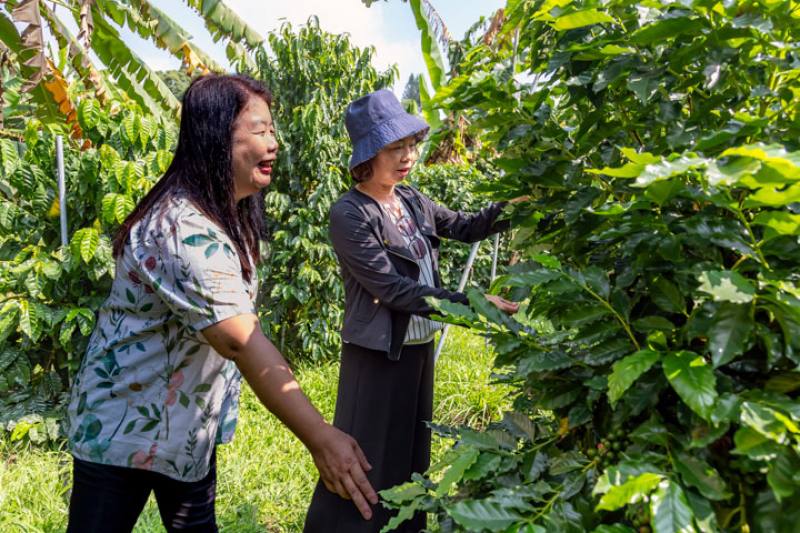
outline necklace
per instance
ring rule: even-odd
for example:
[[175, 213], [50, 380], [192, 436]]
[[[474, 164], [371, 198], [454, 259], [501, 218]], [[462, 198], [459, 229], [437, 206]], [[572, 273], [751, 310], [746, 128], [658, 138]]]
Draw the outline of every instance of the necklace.
[[376, 198], [371, 194], [365, 191], [358, 185], [356, 185], [356, 189], [372, 198], [385, 210], [396, 218], [399, 218], [402, 213], [401, 206], [397, 197], [393, 191], [391, 194], [389, 200], [380, 200]]

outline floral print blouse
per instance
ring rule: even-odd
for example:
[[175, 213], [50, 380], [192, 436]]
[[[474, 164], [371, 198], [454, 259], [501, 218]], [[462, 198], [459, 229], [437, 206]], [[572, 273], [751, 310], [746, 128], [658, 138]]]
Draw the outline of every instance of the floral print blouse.
[[247, 283], [243, 278], [238, 254], [226, 234], [182, 195], [163, 202], [132, 228], [122, 256], [118, 260], [111, 293], [98, 312], [97, 323], [74, 383], [68, 412], [69, 444], [74, 457], [91, 462], [151, 470], [181, 481], [198, 481], [207, 475], [213, 448], [232, 439], [237, 417], [241, 375], [233, 362], [216, 353], [199, 331], [232, 316], [255, 312], [256, 280]]

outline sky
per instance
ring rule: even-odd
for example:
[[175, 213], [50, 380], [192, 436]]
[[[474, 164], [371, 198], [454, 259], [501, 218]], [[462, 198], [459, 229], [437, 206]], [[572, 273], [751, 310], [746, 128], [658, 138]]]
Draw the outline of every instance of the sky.
[[[396, 62], [400, 73], [394, 88], [399, 97], [410, 74], [425, 73], [425, 67], [420, 48], [420, 38], [410, 6], [400, 0], [377, 0], [369, 9], [359, 0], [225, 0], [226, 4], [263, 35], [278, 28], [285, 20], [297, 25], [305, 23], [311, 15], [318, 15], [321, 29], [334, 33], [349, 33], [354, 44], [360, 47], [372, 45], [376, 48], [374, 65], [381, 70]], [[460, 39], [468, 28], [482, 16], [489, 16], [505, 4], [505, 0], [430, 0], [454, 37]], [[227, 65], [223, 43], [213, 43], [202, 21], [185, 3], [174, 0], [149, 0], [176, 21], [193, 36], [193, 41], [221, 64]], [[123, 37], [135, 52], [156, 70], [175, 69], [180, 66], [180, 61], [130, 32], [122, 31]]]

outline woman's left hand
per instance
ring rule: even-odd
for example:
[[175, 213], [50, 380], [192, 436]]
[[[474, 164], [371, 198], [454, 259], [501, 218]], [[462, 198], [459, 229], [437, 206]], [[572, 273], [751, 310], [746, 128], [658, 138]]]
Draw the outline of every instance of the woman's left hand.
[[519, 304], [505, 299], [497, 295], [485, 294], [485, 298], [499, 309], [504, 312], [508, 314], [515, 314], [519, 309]]

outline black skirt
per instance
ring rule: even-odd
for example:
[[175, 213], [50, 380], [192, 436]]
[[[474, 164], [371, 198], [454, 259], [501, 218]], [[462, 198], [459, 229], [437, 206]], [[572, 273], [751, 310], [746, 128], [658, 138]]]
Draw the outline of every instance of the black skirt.
[[[403, 346], [398, 362], [389, 360], [385, 353], [346, 343], [343, 347], [334, 424], [338, 428], [355, 437], [373, 468], [366, 475], [376, 492], [409, 481], [413, 472], [423, 473], [429, 467], [430, 459], [431, 433], [426, 424], [432, 417], [434, 362], [432, 341], [426, 344]], [[306, 518], [304, 533], [378, 533], [393, 515], [379, 503], [372, 506], [373, 516], [369, 522], [363, 519], [352, 501], [343, 499], [318, 482]], [[414, 518], [403, 523], [396, 531], [417, 533], [426, 527], [425, 513], [418, 513]]]

